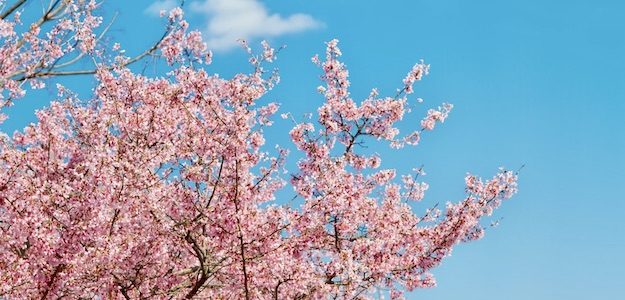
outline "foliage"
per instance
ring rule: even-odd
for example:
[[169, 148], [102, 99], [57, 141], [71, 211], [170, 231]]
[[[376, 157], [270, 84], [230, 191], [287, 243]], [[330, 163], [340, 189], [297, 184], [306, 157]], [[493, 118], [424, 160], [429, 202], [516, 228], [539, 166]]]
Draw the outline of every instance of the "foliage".
[[[327, 43], [326, 59], [313, 58], [323, 71], [324, 86], [318, 89], [325, 99], [315, 123], [296, 122], [290, 135], [298, 151], [304, 152], [296, 173], [286, 178], [303, 204], [298, 207], [285, 199], [275, 200], [276, 193], [288, 183], [280, 176], [288, 151], [280, 148], [274, 155], [264, 150], [263, 128], [270, 126], [279, 105], [272, 103], [261, 105], [258, 100], [273, 87], [279, 78], [262, 67], [275, 58], [276, 51], [263, 42], [263, 52], [255, 56], [247, 46], [255, 72], [226, 79], [206, 73], [202, 65], [210, 63], [210, 54], [197, 31], [188, 31], [180, 9], [170, 11], [166, 33], [151, 49], [133, 59], [120, 54], [108, 65], [103, 57], [107, 50], [94, 31], [102, 20], [91, 13], [97, 6], [94, 1], [65, 0], [52, 2], [42, 18], [19, 35], [14, 27], [20, 25], [19, 0], [14, 11], [5, 3], [0, 26], [0, 72], [3, 108], [24, 95], [24, 82], [39, 88], [47, 77], [91, 73], [98, 79], [92, 100], [83, 101], [59, 84], [59, 99], [37, 113], [38, 121], [11, 137], [3, 134], [0, 146], [0, 298], [126, 298], [192, 298], [357, 299], [374, 297], [379, 290], [390, 290], [390, 298], [400, 298], [403, 291], [436, 285], [430, 272], [460, 242], [478, 239], [484, 235], [480, 220], [516, 192], [516, 174], [503, 170], [486, 182], [471, 174], [466, 177], [467, 197], [457, 203], [448, 203], [443, 212], [434, 207], [421, 216], [414, 213], [408, 202], [421, 200], [428, 185], [417, 180], [422, 169], [398, 179], [393, 169], [382, 169], [380, 156], [362, 154], [359, 145], [366, 139], [384, 140], [396, 148], [419, 143], [421, 134], [447, 118], [451, 104], [427, 111], [419, 129], [402, 137], [395, 126], [406, 112], [407, 95], [413, 92], [412, 85], [427, 74], [429, 66], [420, 61], [406, 76], [403, 88], [393, 97], [380, 97], [375, 89], [359, 104], [350, 97], [348, 74], [335, 39]], [[147, 55], [160, 55], [173, 67], [168, 76], [151, 78], [133, 73], [127, 66]], [[96, 63], [94, 70], [65, 70], [81, 57], [91, 57]], [[40, 30], [46, 22], [52, 22], [45, 34]], [[117, 44], [107, 51], [120, 51]]]

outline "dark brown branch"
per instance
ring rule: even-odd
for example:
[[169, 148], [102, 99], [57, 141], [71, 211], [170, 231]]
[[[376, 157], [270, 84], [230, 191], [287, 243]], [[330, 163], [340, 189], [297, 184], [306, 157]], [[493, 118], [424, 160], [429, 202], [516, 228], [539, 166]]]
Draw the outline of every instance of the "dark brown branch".
[[350, 139], [349, 143], [346, 148], [344, 155], [348, 154], [356, 143], [357, 138], [361, 135], [366, 134], [362, 131], [367, 124], [367, 120], [365, 119], [362, 124], [358, 125], [357, 123], [357, 129], [356, 133], [352, 135], [348, 130], [346, 133], [350, 135]]
[[109, 231], [109, 237], [112, 236], [114, 229], [115, 222], [117, 221], [120, 211], [119, 209], [115, 209], [113, 217], [111, 223]]
[[333, 223], [334, 233], [334, 245], [337, 251], [338, 252], [340, 253], [341, 252], [341, 248], [339, 236], [339, 232], [337, 227], [336, 220]]
[[131, 300], [130, 296], [129, 296], [127, 291], [125, 287], [121, 286], [120, 287], [120, 291], [123, 296], [125, 300]]
[[190, 299], [197, 294], [208, 278], [208, 274], [209, 270], [208, 271], [205, 265], [206, 258], [202, 250], [195, 239], [192, 237], [191, 232], [187, 232], [185, 239], [192, 247], [196, 257], [197, 257], [200, 264], [200, 277], [195, 283], [190, 291], [185, 295], [185, 299]]
[[206, 208], [210, 208], [209, 207], [216, 193], [216, 191], [218, 187], [219, 181], [220, 183], [222, 171], [225, 158], [222, 157], [219, 168], [217, 177], [210, 196], [206, 205]]
[[274, 289], [273, 294], [274, 297], [272, 297], [276, 300], [280, 299], [279, 296], [279, 287], [283, 284], [291, 280], [290, 278], [287, 279], [278, 281], [278, 282]]
[[59, 264], [54, 270], [52, 275], [47, 284], [46, 290], [44, 292], [41, 298], [42, 300], [45, 299], [46, 299], [51, 287], [56, 279], [56, 278], [60, 272], [62, 272], [65, 266], [63, 264]]
[[202, 274], [198, 280], [193, 286], [191, 290], [185, 295], [185, 299], [191, 299], [198, 293], [200, 289], [204, 284], [208, 278], [205, 273], [202, 273]]
[[131, 299], [128, 293], [128, 290], [129, 286], [124, 285], [122, 282], [122, 281], [117, 275], [113, 274], [112, 274], [121, 293], [125, 300], [129, 300]]
[[247, 300], [251, 299], [249, 297], [248, 278], [246, 265], [245, 248], [242, 232], [239, 225], [239, 235], [240, 249], [240, 253], [242, 261], [242, 269], [244, 277], [244, 281], [245, 299]]

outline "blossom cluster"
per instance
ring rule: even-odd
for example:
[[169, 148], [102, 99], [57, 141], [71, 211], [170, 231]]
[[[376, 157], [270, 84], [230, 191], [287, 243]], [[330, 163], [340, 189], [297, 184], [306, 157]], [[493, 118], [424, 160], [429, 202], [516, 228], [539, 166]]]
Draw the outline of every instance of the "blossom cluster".
[[26, 1], [17, 1], [13, 7], [8, 3], [0, 4], [5, 8], [0, 19], [0, 59], [2, 67], [0, 73], [0, 124], [4, 118], [1, 109], [12, 105], [13, 101], [24, 96], [26, 92], [23, 83], [29, 83], [32, 88], [43, 88], [46, 84], [40, 79], [56, 74], [56, 70], [69, 66], [87, 54], [98, 55], [100, 51], [96, 47], [98, 39], [94, 32], [102, 22], [102, 18], [93, 14], [97, 4], [95, 0], [65, 0], [61, 1], [52, 1], [40, 17], [30, 24], [23, 24], [22, 19], [23, 10], [19, 7]]
[[[400, 300], [404, 292], [436, 285], [431, 271], [460, 243], [483, 237], [482, 219], [517, 192], [517, 174], [503, 169], [489, 181], [470, 174], [465, 179], [467, 196], [458, 203], [448, 203], [443, 212], [434, 206], [421, 215], [413, 212], [412, 201], [422, 201], [429, 186], [420, 180], [422, 169], [411, 175], [398, 175], [395, 170], [384, 168], [379, 154], [367, 154], [360, 148], [368, 139], [389, 141], [391, 145], [418, 144], [422, 130], [429, 130], [447, 118], [451, 105], [428, 111], [420, 129], [401, 138], [397, 124], [407, 112], [405, 95], [413, 92], [412, 85], [427, 73], [429, 66], [419, 62], [408, 75], [403, 91], [395, 97], [380, 97], [376, 89], [360, 103], [351, 98], [348, 69], [341, 61], [337, 39], [327, 43], [326, 59], [312, 58], [321, 67], [324, 85], [318, 89], [325, 100], [311, 122], [298, 122], [289, 112], [281, 115], [295, 122], [289, 136], [302, 155], [296, 170], [283, 179], [287, 149], [266, 150], [264, 129], [272, 124], [280, 105], [262, 100], [279, 78], [266, 72], [261, 64], [274, 61], [277, 51], [264, 41], [261, 54], [250, 53], [254, 72], [226, 79], [206, 71], [198, 61], [206, 62], [210, 55], [198, 32], [189, 31], [179, 8], [169, 13], [170, 29], [158, 48], [174, 70], [165, 77], [151, 77], [134, 73], [123, 64], [112, 67], [98, 65], [94, 75], [97, 82], [92, 99], [85, 102], [60, 85], [58, 99], [37, 113], [38, 121], [10, 137], [0, 136], [0, 298], [193, 299], [371, 299], [380, 291]], [[46, 42], [35, 31], [23, 35], [29, 55], [45, 55], [39, 66], [20, 61], [25, 49], [2, 41], [0, 54], [7, 58], [8, 73], [2, 73], [4, 91], [18, 94], [19, 82], [6, 74], [31, 66], [24, 74], [33, 74], [64, 52], [49, 44], [45, 50], [35, 47]], [[51, 39], [68, 30], [79, 40], [81, 54], [94, 55], [92, 28], [100, 21], [89, 17], [93, 1], [63, 1], [72, 16], [47, 35]], [[9, 21], [0, 21], [0, 36], [8, 41], [18, 41]], [[296, 197], [276, 200], [289, 182]]]

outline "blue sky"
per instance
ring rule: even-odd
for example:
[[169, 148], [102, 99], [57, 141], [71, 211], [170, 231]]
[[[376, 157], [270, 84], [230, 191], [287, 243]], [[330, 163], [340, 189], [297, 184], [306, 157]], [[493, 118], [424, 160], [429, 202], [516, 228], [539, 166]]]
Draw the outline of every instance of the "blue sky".
[[[408, 299], [615, 299], [625, 294], [625, 221], [625, 85], [625, 4], [621, 1], [510, 1], [484, 0], [340, 1], [332, 0], [250, 1], [252, 11], [244, 10], [266, 27], [260, 28], [243, 24], [250, 18], [222, 18], [222, 23], [214, 22], [225, 12], [201, 6], [205, 0], [195, 0], [186, 3], [192, 27], [202, 30], [218, 49], [210, 70], [227, 76], [242, 71], [249, 71], [243, 51], [231, 48], [227, 40], [232, 34], [220, 29], [231, 28], [251, 39], [252, 45], [265, 37], [274, 45], [286, 45], [275, 65], [282, 75], [282, 83], [263, 100], [282, 102], [282, 111], [292, 111], [295, 115], [315, 111], [322, 99], [315, 91], [320, 73], [310, 61], [312, 54], [324, 52], [324, 41], [338, 38], [350, 71], [354, 98], [363, 98], [373, 86], [390, 95], [413, 64], [422, 58], [431, 65], [431, 74], [416, 85], [415, 96], [425, 99], [406, 120], [402, 129], [415, 128], [426, 109], [450, 101], [455, 107], [447, 122], [422, 138], [421, 145], [397, 151], [375, 145], [387, 166], [405, 172], [424, 163], [430, 188], [420, 209], [437, 202], [458, 201], [463, 195], [463, 176], [469, 171], [487, 177], [493, 176], [499, 166], [515, 168], [525, 164], [520, 180], [520, 193], [496, 212], [496, 218], [503, 217], [498, 227], [488, 230], [485, 239], [459, 246], [440, 268], [435, 270], [438, 288], [412, 292]], [[150, 13], [152, 1], [109, 0], [102, 4], [107, 13], [120, 12], [110, 32], [132, 55], [159, 37], [162, 21]], [[10, 132], [33, 121], [33, 109], [46, 105], [52, 96], [46, 90], [18, 102], [10, 112], [11, 119], [0, 128]], [[268, 131], [268, 142], [289, 145], [285, 121], [277, 120], [277, 126]], [[89, 95], [84, 83], [92, 79], [70, 79], [68, 85], [83, 86], [83, 94]]]

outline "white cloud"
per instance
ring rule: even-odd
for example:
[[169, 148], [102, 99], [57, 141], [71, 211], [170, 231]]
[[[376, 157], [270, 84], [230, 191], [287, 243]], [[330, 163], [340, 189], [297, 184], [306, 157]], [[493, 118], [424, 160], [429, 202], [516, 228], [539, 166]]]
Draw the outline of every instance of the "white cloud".
[[158, 0], [156, 1], [155, 1], [144, 10], [145, 13], [152, 15], [159, 16], [161, 10], [162, 11], [163, 10], [168, 11], [180, 5], [179, 1], [175, 0]]
[[[238, 46], [237, 39], [244, 39], [249, 40], [259, 38], [269, 38], [307, 30], [320, 27], [322, 23], [316, 20], [310, 15], [298, 13], [284, 17], [275, 13], [271, 14], [264, 5], [257, 0], [204, 0], [192, 2], [190, 7], [193, 12], [205, 14], [208, 22], [203, 30], [203, 34], [210, 49], [217, 51], [225, 51]], [[159, 2], [170, 2], [168, 0]]]

